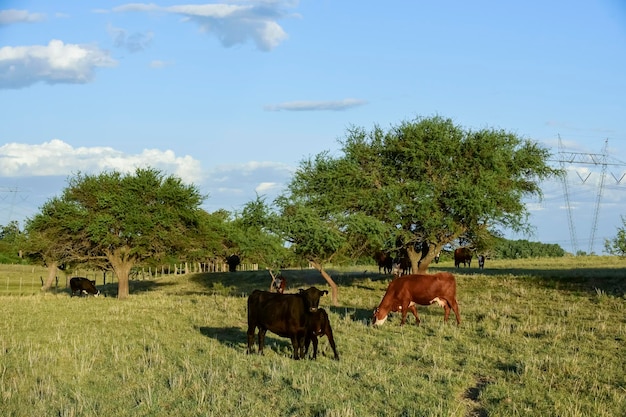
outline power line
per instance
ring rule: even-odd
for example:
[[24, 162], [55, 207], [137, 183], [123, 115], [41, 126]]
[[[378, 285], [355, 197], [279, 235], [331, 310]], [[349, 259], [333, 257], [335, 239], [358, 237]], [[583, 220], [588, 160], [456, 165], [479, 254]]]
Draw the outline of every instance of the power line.
[[[561, 180], [567, 212], [571, 243], [574, 252], [578, 253], [578, 242], [574, 225], [570, 195], [570, 191], [568, 185], [566, 165], [569, 167], [577, 165], [585, 165], [600, 166], [601, 170], [599, 184], [597, 190], [595, 201], [589, 241], [589, 253], [593, 253], [593, 246], [595, 239], [602, 197], [605, 186], [605, 182], [608, 167], [626, 167], [626, 163], [613, 158], [608, 155], [608, 139], [606, 139], [601, 153], [577, 152], [565, 151], [560, 135], [558, 138], [559, 149], [558, 156], [557, 162], [563, 172]], [[621, 172], [619, 176], [611, 172], [616, 185], [620, 185], [626, 176], [626, 172]], [[592, 174], [591, 170], [587, 175], [582, 175], [577, 171], [575, 172], [583, 185], [586, 185]]]

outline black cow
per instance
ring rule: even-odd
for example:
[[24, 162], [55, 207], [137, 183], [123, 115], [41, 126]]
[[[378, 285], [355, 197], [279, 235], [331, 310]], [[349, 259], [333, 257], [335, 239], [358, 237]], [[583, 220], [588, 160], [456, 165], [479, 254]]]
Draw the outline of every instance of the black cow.
[[74, 277], [70, 279], [70, 287], [72, 292], [71, 296], [73, 296], [77, 291], [79, 296], [86, 295], [90, 294], [96, 296], [96, 297], [100, 295], [100, 291], [95, 287], [95, 281], [93, 281], [83, 277]]
[[485, 261], [485, 256], [483, 255], [479, 255], [478, 258], [478, 265], [480, 269], [484, 269]]
[[337, 352], [335, 343], [328, 315], [324, 309], [320, 307], [317, 311], [307, 314], [307, 329], [305, 339], [305, 346], [304, 355], [306, 355], [311, 342], [313, 342], [313, 359], [316, 359], [318, 347], [318, 336], [322, 336], [326, 335], [333, 350], [335, 359], [339, 361], [339, 356]]
[[385, 274], [391, 273], [393, 266], [393, 258], [390, 254], [383, 251], [377, 251], [373, 257], [377, 264], [379, 268], [379, 274], [381, 273], [381, 269]]
[[237, 266], [241, 263], [240, 258], [237, 254], [232, 254], [226, 258], [226, 261], [229, 267], [229, 272], [236, 272], [237, 270]]
[[255, 330], [259, 329], [258, 336], [259, 354], [263, 354], [265, 335], [268, 330], [282, 337], [291, 338], [294, 359], [304, 358], [304, 344], [307, 327], [307, 315], [318, 310], [320, 297], [329, 292], [312, 287], [306, 290], [301, 290], [296, 294], [280, 294], [267, 291], [254, 290], [248, 298], [248, 308], [247, 353], [251, 353], [254, 342]]

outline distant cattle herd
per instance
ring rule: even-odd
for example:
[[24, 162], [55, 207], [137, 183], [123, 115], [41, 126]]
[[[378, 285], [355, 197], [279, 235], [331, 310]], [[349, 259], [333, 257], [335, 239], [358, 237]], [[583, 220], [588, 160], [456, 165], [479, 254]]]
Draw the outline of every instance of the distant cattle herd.
[[[301, 288], [296, 294], [284, 293], [287, 281], [283, 275], [275, 276], [270, 272], [272, 279], [269, 291], [255, 290], [250, 293], [247, 302], [247, 353], [252, 353], [256, 335], [259, 355], [263, 353], [265, 342], [265, 335], [268, 330], [291, 341], [294, 359], [301, 359], [307, 357], [309, 346], [313, 344], [312, 358], [316, 359], [318, 351], [318, 337], [326, 336], [335, 359], [339, 361], [339, 357], [328, 313], [323, 308], [319, 308], [320, 298], [329, 292], [312, 287], [305, 290]], [[400, 325], [405, 325], [407, 314], [411, 312], [419, 326], [420, 320], [417, 310], [418, 305], [427, 306], [436, 303], [444, 309], [444, 322], [448, 321], [450, 311], [454, 312], [458, 326], [461, 321], [456, 295], [456, 279], [450, 272], [441, 272], [434, 274], [410, 274], [410, 264], [406, 258], [394, 258], [389, 254], [381, 251], [376, 253], [374, 257], [381, 273], [394, 275], [385, 292], [379, 305], [375, 308], [371, 322], [373, 326], [380, 326], [385, 322], [390, 312], [398, 312], [402, 315]], [[70, 278], [71, 296], [98, 296], [100, 292], [93, 281], [83, 277]], [[466, 267], [471, 267], [472, 251], [468, 248], [463, 247], [454, 250], [454, 266], [459, 269], [461, 263]], [[478, 255], [478, 266], [482, 269], [485, 264], [485, 255]], [[239, 261], [239, 257], [230, 259], [233, 272]]]

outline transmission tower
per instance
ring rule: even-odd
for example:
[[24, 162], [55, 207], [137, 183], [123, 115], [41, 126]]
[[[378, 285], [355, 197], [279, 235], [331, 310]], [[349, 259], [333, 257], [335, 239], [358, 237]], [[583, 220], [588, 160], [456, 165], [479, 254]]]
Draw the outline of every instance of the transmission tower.
[[[559, 134], [559, 157], [558, 162], [563, 172], [561, 179], [563, 187], [572, 247], [576, 254], [578, 251], [578, 243], [576, 237], [568, 187], [567, 174], [565, 170], [566, 164], [571, 165], [592, 165], [601, 167], [601, 174], [594, 207], [589, 244], [589, 253], [593, 253], [593, 245], [595, 237], [604, 187], [607, 169], [609, 165], [622, 167], [626, 166], [623, 162], [618, 161], [610, 162], [608, 156], [608, 139], [606, 139], [601, 154], [592, 153], [572, 152], [565, 151]], [[577, 171], [576, 173], [583, 184], [586, 184], [592, 173], [591, 171], [584, 176]], [[626, 174], [622, 174], [619, 178], [612, 174], [617, 184], [620, 184]]]

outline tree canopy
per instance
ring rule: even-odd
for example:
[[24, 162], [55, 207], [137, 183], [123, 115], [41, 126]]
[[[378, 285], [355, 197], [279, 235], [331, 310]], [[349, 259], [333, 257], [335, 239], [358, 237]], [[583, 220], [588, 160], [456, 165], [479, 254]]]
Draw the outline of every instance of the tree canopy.
[[69, 180], [69, 184], [60, 197], [54, 197], [43, 205], [41, 212], [27, 221], [26, 228], [31, 246], [30, 252], [42, 254], [46, 259], [54, 262], [87, 263], [115, 271], [119, 281], [118, 298], [126, 298], [129, 293], [129, 274], [133, 266], [147, 259], [160, 259], [174, 255], [190, 259], [201, 256], [205, 246], [208, 223], [202, 221], [203, 212], [199, 207], [204, 198], [193, 185], [185, 185], [179, 178], [165, 175], [155, 169], [137, 169], [134, 174], [125, 175], [118, 172], [110, 172], [93, 175], [78, 174]]
[[[333, 156], [327, 151], [303, 161], [288, 188], [288, 193], [276, 201], [285, 214], [309, 213], [307, 224], [324, 223], [314, 228], [322, 231], [323, 239], [336, 241], [348, 231], [353, 218], [377, 233], [366, 236], [352, 235], [373, 247], [384, 241], [386, 249], [407, 251], [414, 270], [424, 270], [444, 245], [463, 239], [477, 246], [500, 228], [520, 231], [526, 229], [528, 213], [523, 198], [532, 196], [541, 197], [540, 181], [560, 173], [548, 165], [549, 151], [532, 141], [503, 130], [491, 129], [469, 130], [457, 125], [450, 119], [435, 116], [404, 122], [385, 131], [377, 125], [370, 131], [357, 127], [348, 128], [347, 136], [341, 141], [343, 155]], [[284, 208], [300, 206], [297, 213], [287, 213]], [[355, 245], [353, 240], [347, 239], [336, 246]], [[429, 249], [424, 255], [420, 249], [425, 242]]]

